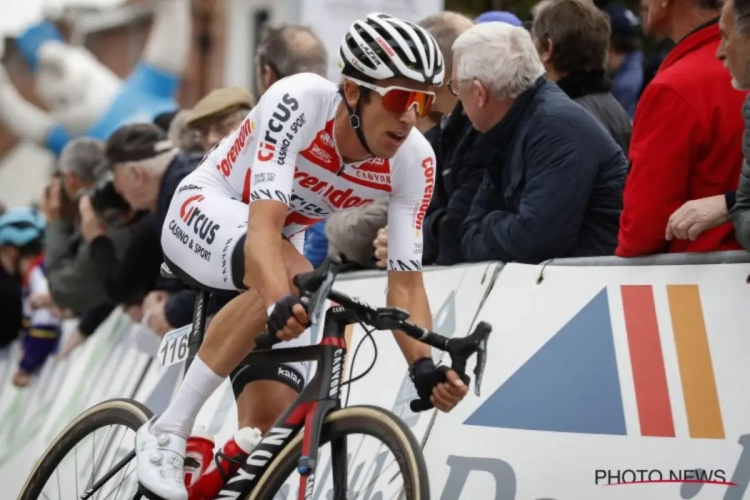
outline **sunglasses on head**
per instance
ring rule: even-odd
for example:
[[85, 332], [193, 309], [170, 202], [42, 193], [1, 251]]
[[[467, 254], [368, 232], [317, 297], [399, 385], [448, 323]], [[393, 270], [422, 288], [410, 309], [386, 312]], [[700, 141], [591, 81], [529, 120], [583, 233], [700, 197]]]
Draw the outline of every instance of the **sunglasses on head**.
[[387, 110], [396, 113], [404, 113], [415, 107], [417, 114], [422, 117], [426, 116], [430, 110], [435, 98], [435, 94], [431, 92], [417, 90], [396, 86], [383, 87], [365, 82], [347, 76], [346, 78], [360, 86], [371, 90], [382, 96], [383, 107]]

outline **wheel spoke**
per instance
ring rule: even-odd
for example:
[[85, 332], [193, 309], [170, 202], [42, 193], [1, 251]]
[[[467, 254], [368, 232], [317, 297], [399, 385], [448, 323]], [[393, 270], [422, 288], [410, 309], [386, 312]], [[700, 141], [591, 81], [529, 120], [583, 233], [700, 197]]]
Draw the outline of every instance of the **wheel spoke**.
[[[398, 463], [394, 456], [392, 461], [387, 465], [382, 468], [377, 476], [373, 478], [370, 482], [364, 484], [355, 497], [355, 500], [365, 493], [369, 487], [373, 485], [383, 476], [384, 476], [386, 471], [395, 463], [398, 468]], [[392, 484], [395, 479], [401, 474], [400, 467], [394, 476], [388, 482], [388, 484]], [[365, 478], [369, 476], [369, 473], [374, 463], [374, 461], [370, 469], [368, 469], [367, 473], [362, 476]]]
[[62, 492], [60, 484], [60, 480], [59, 471], [58, 469], [56, 472], [57, 483], [58, 489], [58, 498], [61, 500], [62, 500]]
[[391, 498], [390, 500], [394, 500], [399, 499], [402, 497], [403, 493], [403, 488], [399, 491], [395, 492], [395, 493]]
[[96, 458], [95, 459], [96, 451], [96, 433], [98, 430], [97, 428], [92, 434], [92, 469], [91, 476], [87, 484], [87, 491], [93, 483], [94, 479]]
[[105, 496], [102, 500], [106, 500], [110, 497], [113, 492], [116, 492], [115, 499], [116, 499], [123, 484], [127, 478], [128, 477], [137, 469], [134, 468], [123, 477], [118, 486], [117, 490], [113, 490]]
[[75, 470], [75, 477], [76, 493], [76, 497], [80, 498], [80, 494], [78, 486], [78, 471], [77, 450], [77, 445], [74, 449]]
[[[109, 467], [107, 467], [107, 470], [112, 470], [112, 467], [116, 459], [126, 432], [121, 433], [121, 437], [117, 447], [113, 448], [105, 446], [105, 450], [106, 449], [108, 448], [113, 449], [112, 458]], [[99, 496], [101, 495], [101, 488], [98, 495], [97, 493], [97, 500], [99, 500]]]
[[[112, 426], [108, 426], [109, 428], [106, 435], [103, 443], [101, 452], [99, 453], [98, 458], [92, 465], [92, 479], [91, 483], [89, 487], [91, 487], [94, 483], [93, 479], [95, 478], [99, 469], [98, 465], [104, 456], [108, 448], [107, 444], [109, 443], [110, 439], [110, 434], [112, 431]], [[98, 500], [101, 490], [98, 490], [97, 495], [97, 500]]]
[[[19, 497], [46, 500], [67, 500], [75, 494], [77, 500], [110, 499], [123, 496], [132, 497], [137, 483], [133, 472], [138, 469], [131, 464], [136, 452], [126, 438], [148, 421], [152, 415], [148, 408], [134, 400], [110, 400], [98, 404], [81, 415], [50, 443], [47, 450], [33, 471]], [[102, 437], [100, 430], [105, 427], [109, 427]], [[75, 476], [71, 479], [71, 467]], [[80, 453], [77, 447], [84, 447]], [[91, 472], [84, 469], [91, 466]], [[52, 494], [55, 489], [58, 495]], [[118, 440], [117, 432], [121, 432]]]

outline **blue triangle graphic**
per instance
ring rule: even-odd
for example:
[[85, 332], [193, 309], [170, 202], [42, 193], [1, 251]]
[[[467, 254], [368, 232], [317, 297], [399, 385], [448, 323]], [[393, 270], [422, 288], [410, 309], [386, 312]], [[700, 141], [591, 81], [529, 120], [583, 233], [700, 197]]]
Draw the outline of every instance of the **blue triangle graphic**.
[[468, 425], [547, 431], [618, 435], [626, 435], [626, 428], [609, 309], [607, 290], [605, 287], [523, 365], [464, 422]]

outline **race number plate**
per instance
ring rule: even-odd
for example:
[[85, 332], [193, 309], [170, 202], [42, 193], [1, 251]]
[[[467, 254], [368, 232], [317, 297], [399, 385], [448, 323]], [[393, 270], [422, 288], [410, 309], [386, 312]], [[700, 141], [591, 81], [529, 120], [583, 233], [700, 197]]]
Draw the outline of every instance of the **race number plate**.
[[189, 351], [188, 346], [188, 342], [192, 327], [192, 323], [183, 327], [170, 331], [163, 338], [158, 353], [158, 358], [163, 366], [170, 366], [186, 359]]

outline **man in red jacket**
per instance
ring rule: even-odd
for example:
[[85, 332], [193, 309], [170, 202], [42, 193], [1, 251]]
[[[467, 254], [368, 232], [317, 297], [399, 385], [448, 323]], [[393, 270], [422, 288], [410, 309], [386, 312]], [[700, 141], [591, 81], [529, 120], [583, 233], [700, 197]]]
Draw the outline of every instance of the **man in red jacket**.
[[643, 0], [647, 30], [679, 42], [663, 62], [657, 74], [644, 92], [637, 106], [629, 155], [631, 166], [624, 193], [624, 208], [620, 220], [619, 243], [615, 255], [630, 257], [663, 252], [707, 252], [740, 248], [727, 213], [733, 204], [742, 162], [742, 136], [744, 128], [741, 112], [746, 93], [733, 89], [729, 73], [716, 58], [720, 37], [717, 23], [721, 7], [721, 0]]

